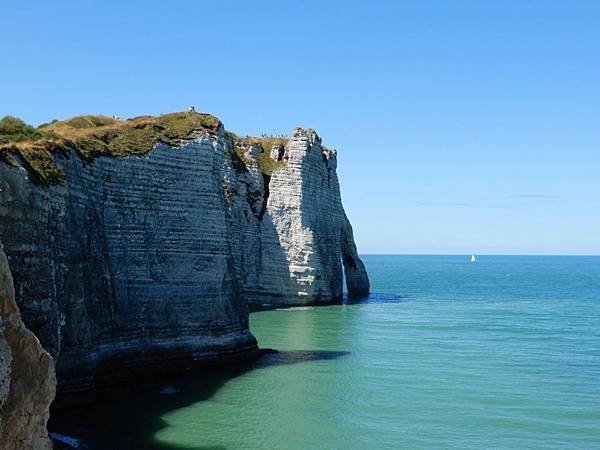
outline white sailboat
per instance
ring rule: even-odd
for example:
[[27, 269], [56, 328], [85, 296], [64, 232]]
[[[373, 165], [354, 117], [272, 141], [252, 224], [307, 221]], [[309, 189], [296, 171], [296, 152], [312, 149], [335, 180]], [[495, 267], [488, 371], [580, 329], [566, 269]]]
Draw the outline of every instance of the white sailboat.
[[473, 263], [476, 262], [476, 258], [475, 255], [471, 255], [471, 259], [469, 260]]

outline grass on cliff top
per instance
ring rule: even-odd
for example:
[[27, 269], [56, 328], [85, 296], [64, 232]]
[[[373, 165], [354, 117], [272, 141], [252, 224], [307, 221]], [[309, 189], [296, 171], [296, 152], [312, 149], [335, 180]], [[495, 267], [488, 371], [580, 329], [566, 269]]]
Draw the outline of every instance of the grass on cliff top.
[[0, 159], [11, 164], [16, 164], [11, 154], [18, 155], [30, 173], [34, 181], [44, 184], [60, 181], [64, 175], [61, 169], [52, 158], [52, 153], [64, 153], [71, 149], [79, 153], [84, 160], [90, 161], [95, 157], [103, 155], [112, 156], [121, 156], [146, 154], [159, 142], [171, 145], [179, 145], [183, 140], [191, 138], [197, 133], [204, 132], [215, 134], [221, 122], [212, 115], [193, 112], [184, 112], [153, 116], [142, 116], [126, 120], [114, 119], [99, 115], [79, 116], [63, 121], [57, 121], [35, 128], [16, 118], [8, 116], [0, 120]]
[[269, 176], [272, 175], [273, 171], [286, 164], [284, 160], [276, 161], [270, 158], [270, 154], [274, 145], [281, 145], [284, 149], [288, 141], [288, 138], [278, 137], [267, 137], [251, 137], [235, 140], [235, 149], [238, 156], [244, 163], [248, 163], [244, 155], [244, 151], [239, 144], [246, 144], [255, 143], [262, 147], [262, 152], [257, 155], [257, 161], [262, 173]]

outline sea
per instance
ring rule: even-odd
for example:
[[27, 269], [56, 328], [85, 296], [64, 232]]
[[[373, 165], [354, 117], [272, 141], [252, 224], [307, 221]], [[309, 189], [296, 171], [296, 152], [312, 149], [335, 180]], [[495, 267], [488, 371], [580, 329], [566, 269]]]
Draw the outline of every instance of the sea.
[[600, 449], [600, 257], [566, 256], [479, 256], [473, 264], [469, 256], [362, 255], [371, 280], [371, 296], [339, 305], [268, 310], [251, 313], [251, 328], [261, 347], [279, 349], [248, 365], [213, 369], [159, 384], [118, 389], [90, 406], [62, 411], [49, 424], [59, 448], [128, 449], [496, 449]]

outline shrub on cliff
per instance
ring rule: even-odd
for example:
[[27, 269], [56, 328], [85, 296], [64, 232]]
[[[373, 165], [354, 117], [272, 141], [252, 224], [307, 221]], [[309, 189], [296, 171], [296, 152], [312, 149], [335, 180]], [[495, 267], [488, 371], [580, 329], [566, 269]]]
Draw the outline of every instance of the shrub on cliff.
[[25, 123], [25, 122], [18, 118], [10, 116], [6, 116], [0, 120], [0, 144], [6, 144], [10, 142], [19, 142], [27, 140], [36, 140], [42, 137], [42, 134], [33, 127]]

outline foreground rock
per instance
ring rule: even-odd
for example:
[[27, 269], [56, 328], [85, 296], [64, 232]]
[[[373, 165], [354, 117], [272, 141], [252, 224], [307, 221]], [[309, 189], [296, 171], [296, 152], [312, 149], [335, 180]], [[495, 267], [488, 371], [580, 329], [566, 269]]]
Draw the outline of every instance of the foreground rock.
[[0, 448], [7, 450], [23, 450], [50, 449], [52, 446], [46, 432], [46, 425], [49, 414], [49, 407], [54, 397], [56, 383], [52, 358], [42, 347], [36, 337], [22, 323], [14, 297], [13, 282], [4, 253], [0, 248]]
[[[344, 266], [349, 295], [365, 295], [369, 288], [368, 276], [356, 252], [352, 232], [341, 203], [336, 170], [336, 151], [325, 149], [315, 131], [298, 129], [281, 145], [270, 148], [259, 140], [236, 138], [217, 123], [213, 130], [195, 133], [176, 147], [160, 143], [148, 152], [123, 157], [99, 156], [90, 162], [80, 157], [82, 149], [64, 149], [53, 157], [58, 167], [51, 172], [61, 181], [44, 184], [43, 164], [38, 165], [33, 179], [30, 166], [36, 162], [35, 153], [4, 153], [5, 164], [0, 162], [0, 235], [11, 262], [19, 304], [25, 321], [56, 360], [60, 393], [87, 391], [106, 376], [143, 367], [173, 366], [179, 363], [234, 356], [254, 351], [257, 343], [248, 328], [248, 304], [303, 304], [341, 301]], [[151, 126], [168, 136], [169, 116], [158, 125], [147, 119], [137, 126]], [[107, 140], [125, 126], [112, 124], [111, 133], [97, 134]]]

